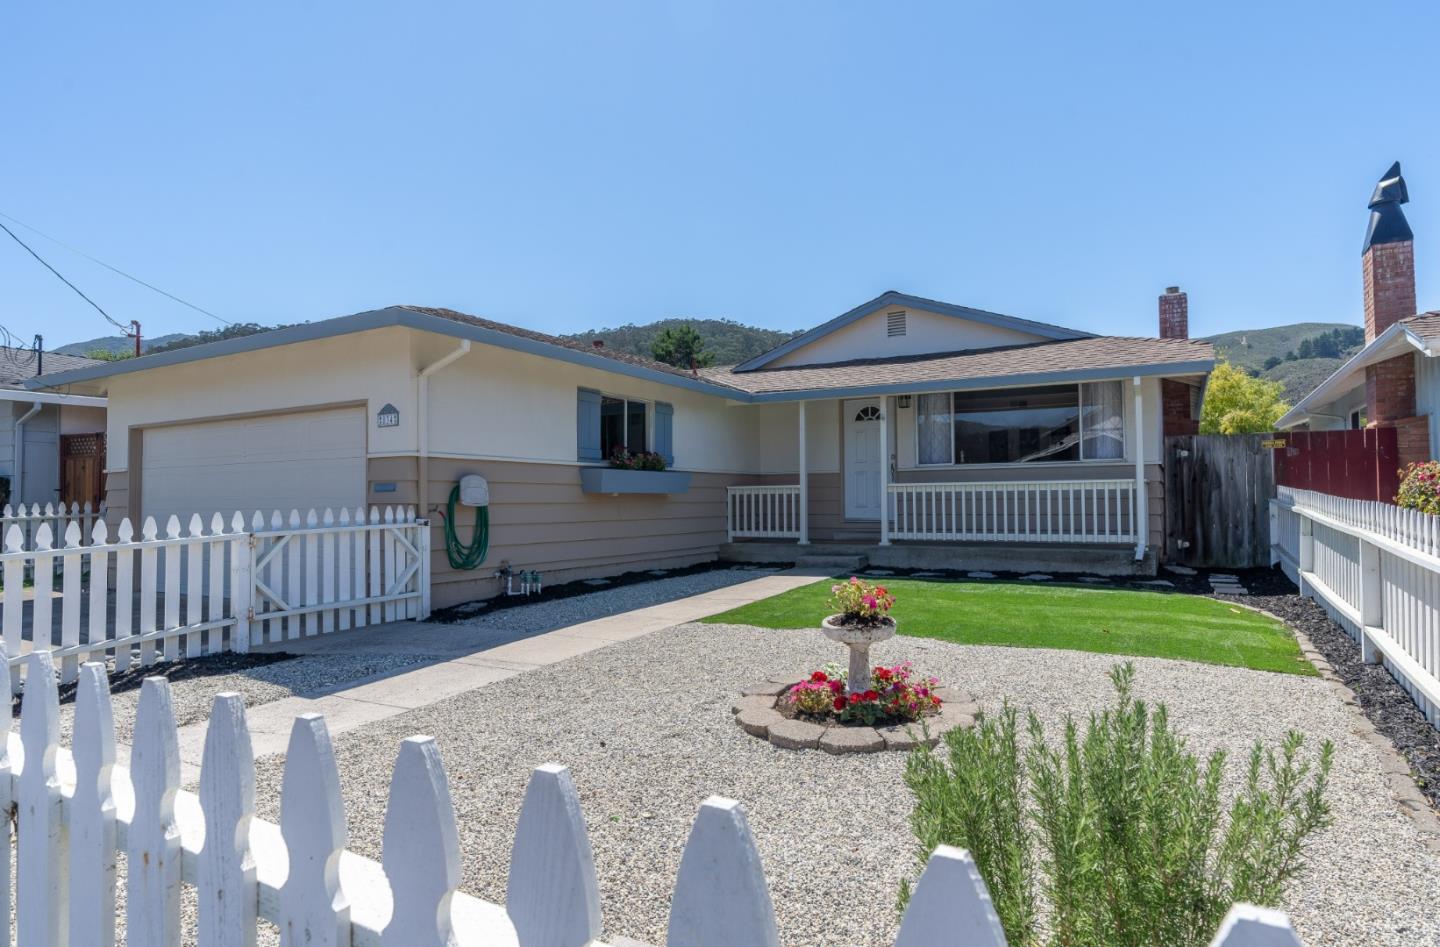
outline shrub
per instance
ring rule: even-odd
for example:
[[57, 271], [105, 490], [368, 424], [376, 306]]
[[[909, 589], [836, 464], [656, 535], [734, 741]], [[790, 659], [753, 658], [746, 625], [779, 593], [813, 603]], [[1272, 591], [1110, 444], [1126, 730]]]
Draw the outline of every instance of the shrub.
[[827, 606], [840, 616], [841, 624], [877, 625], [887, 619], [887, 614], [895, 602], [894, 597], [881, 585], [870, 585], [853, 576], [849, 580], [832, 586], [832, 596]]
[[1422, 463], [1410, 463], [1401, 472], [1402, 478], [1399, 491], [1393, 501], [1401, 507], [1413, 509], [1432, 515], [1440, 515], [1440, 462], [1429, 461]]
[[[906, 781], [918, 800], [911, 819], [923, 862], [939, 843], [969, 848], [986, 881], [1011, 945], [1205, 945], [1234, 901], [1277, 905], [1287, 883], [1303, 870], [1306, 841], [1331, 820], [1324, 796], [1334, 749], [1326, 740], [1315, 763], [1299, 758], [1304, 737], [1291, 730], [1277, 749], [1252, 747], [1242, 787], [1223, 819], [1220, 795], [1226, 755], [1218, 750], [1202, 762], [1171, 729], [1164, 704], [1153, 710], [1131, 696], [1133, 667], [1127, 664], [1111, 670], [1117, 705], [1091, 718], [1083, 733], [1074, 719], [1067, 716], [1060, 746], [1049, 747], [1040, 721], [1031, 713], [1023, 762], [1017, 734], [1017, 713], [1008, 703], [995, 721], [982, 716], [975, 728], [950, 730], [944, 738], [944, 752], [918, 749], [907, 760]], [[1044, 898], [1045, 932], [1037, 921]], [[901, 888], [902, 905], [908, 898], [908, 885]]]

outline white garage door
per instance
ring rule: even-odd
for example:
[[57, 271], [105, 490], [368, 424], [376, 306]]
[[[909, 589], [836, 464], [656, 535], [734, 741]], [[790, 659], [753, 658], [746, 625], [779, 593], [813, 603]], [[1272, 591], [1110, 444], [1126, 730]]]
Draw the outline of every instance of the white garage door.
[[154, 516], [162, 531], [167, 517], [176, 513], [186, 525], [192, 513], [202, 514], [208, 528], [210, 516], [219, 510], [229, 519], [235, 510], [244, 511], [247, 523], [257, 508], [268, 517], [276, 508], [286, 515], [292, 510], [354, 507], [364, 503], [366, 486], [366, 412], [357, 407], [152, 428], [143, 432], [141, 499], [143, 516]]

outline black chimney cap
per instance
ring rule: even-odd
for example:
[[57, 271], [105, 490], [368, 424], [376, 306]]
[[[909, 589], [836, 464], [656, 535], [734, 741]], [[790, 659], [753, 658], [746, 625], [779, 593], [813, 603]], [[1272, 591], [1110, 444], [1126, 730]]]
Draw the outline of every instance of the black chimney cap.
[[1404, 242], [1413, 240], [1413, 233], [1400, 206], [1408, 201], [1408, 190], [1401, 172], [1400, 164], [1397, 160], [1378, 182], [1368, 205], [1372, 212], [1362, 252], [1368, 251], [1372, 245]]

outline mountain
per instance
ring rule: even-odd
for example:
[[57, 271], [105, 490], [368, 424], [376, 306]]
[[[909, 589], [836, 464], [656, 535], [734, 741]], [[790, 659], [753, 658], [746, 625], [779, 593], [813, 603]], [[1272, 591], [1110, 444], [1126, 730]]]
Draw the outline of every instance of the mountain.
[[1283, 399], [1292, 404], [1308, 393], [1363, 346], [1363, 329], [1358, 326], [1332, 323], [1299, 323], [1288, 325], [1218, 334], [1204, 339], [1216, 347], [1217, 356], [1262, 378], [1283, 383]]
[[746, 360], [775, 347], [799, 333], [751, 327], [728, 319], [696, 319], [672, 318], [641, 325], [630, 324], [569, 335], [564, 338], [586, 344], [602, 339], [606, 348], [650, 358], [652, 344], [663, 330], [686, 324], [693, 326], [703, 339], [706, 348], [714, 357], [714, 365], [732, 365]]
[[[133, 340], [123, 336], [116, 335], [96, 338], [80, 342], [71, 343], [54, 349], [56, 353], [85, 356], [95, 351], [104, 351], [118, 354], [132, 352], [134, 345]], [[142, 352], [147, 352], [158, 346], [166, 345], [188, 337], [181, 332], [150, 339], [142, 338]]]
[[[168, 351], [226, 339], [246, 336], [286, 326], [264, 326], [253, 323], [236, 323], [214, 330], [203, 330], [195, 334], [177, 333], [151, 338], [142, 338], [142, 354]], [[133, 340], [122, 336], [108, 336], [62, 346], [54, 351], [65, 354], [90, 355], [98, 351], [110, 352], [121, 358], [128, 357], [133, 353]]]

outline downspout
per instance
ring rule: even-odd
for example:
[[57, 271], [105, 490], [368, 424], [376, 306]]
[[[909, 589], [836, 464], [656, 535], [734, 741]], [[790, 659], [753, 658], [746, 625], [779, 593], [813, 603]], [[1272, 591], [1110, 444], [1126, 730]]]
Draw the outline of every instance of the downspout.
[[1142, 378], [1136, 375], [1133, 379], [1134, 392], [1135, 438], [1135, 522], [1136, 534], [1135, 561], [1142, 561], [1145, 555], [1148, 537], [1148, 497], [1145, 479], [1144, 459], [1145, 451], [1145, 431], [1143, 416]]
[[430, 510], [428, 499], [429, 473], [429, 377], [467, 354], [471, 349], [471, 340], [463, 340], [456, 349], [418, 372], [417, 409], [418, 435], [418, 482], [417, 486], [419, 515], [428, 518]]
[[13, 473], [11, 487], [12, 501], [18, 504], [23, 503], [22, 496], [24, 452], [24, 425], [43, 409], [42, 402], [35, 402], [27, 412], [14, 422], [14, 441], [12, 447]]

